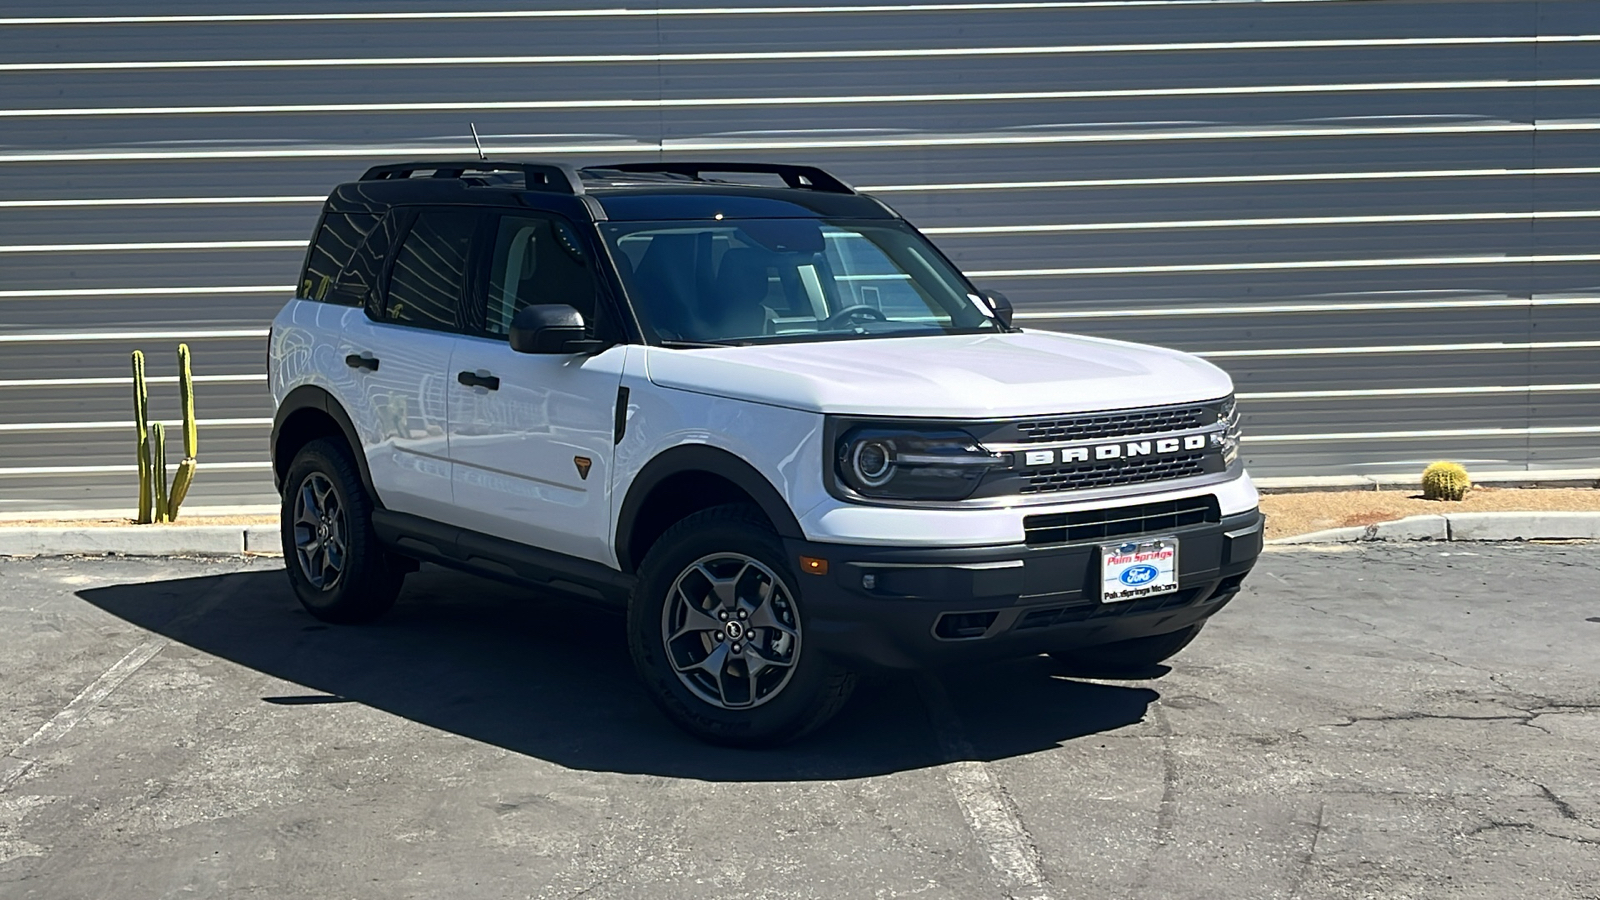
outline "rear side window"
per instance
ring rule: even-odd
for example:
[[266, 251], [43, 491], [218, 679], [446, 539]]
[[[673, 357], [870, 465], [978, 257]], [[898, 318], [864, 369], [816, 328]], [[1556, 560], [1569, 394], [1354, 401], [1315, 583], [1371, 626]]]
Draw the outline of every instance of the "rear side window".
[[356, 251], [380, 220], [380, 215], [369, 213], [329, 213], [324, 216], [308, 253], [306, 264], [296, 294], [297, 299], [331, 302], [340, 302], [333, 289], [339, 274], [350, 262]]
[[422, 210], [395, 253], [389, 277], [383, 318], [387, 321], [430, 329], [454, 331], [462, 328], [460, 310], [469, 259], [472, 235], [479, 218], [473, 211]]
[[378, 285], [384, 262], [395, 239], [400, 221], [396, 214], [390, 213], [371, 231], [339, 273], [332, 290], [326, 298], [327, 302], [351, 306], [366, 306], [375, 312], [379, 308]]

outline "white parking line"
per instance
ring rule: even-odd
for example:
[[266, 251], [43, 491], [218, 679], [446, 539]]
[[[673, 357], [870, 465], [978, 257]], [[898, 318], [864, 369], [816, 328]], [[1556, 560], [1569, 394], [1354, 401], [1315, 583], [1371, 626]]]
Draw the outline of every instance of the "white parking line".
[[[163, 650], [172, 640], [166, 636], [151, 635], [100, 675], [61, 710], [6, 755], [7, 768], [0, 776], [0, 793], [4, 792], [29, 772], [39, 760], [36, 751], [58, 741], [138, 670]], [[237, 577], [222, 580], [201, 595], [187, 611], [165, 625], [168, 633], [210, 612], [236, 592], [242, 583]]]
[[1050, 896], [1037, 849], [1011, 800], [986, 764], [974, 759], [976, 755], [942, 685], [934, 674], [923, 672], [916, 677], [917, 686], [946, 760], [945, 775], [955, 800], [976, 840], [985, 849], [992, 867], [1007, 889], [1006, 897], [1045, 900]]
[[168, 645], [169, 640], [162, 637], [151, 637], [133, 649], [103, 673], [54, 716], [43, 724], [29, 737], [7, 754], [8, 768], [0, 777], [0, 792], [4, 792], [32, 769], [38, 758], [27, 754], [30, 749], [57, 741], [75, 726], [85, 715], [96, 707], [129, 677]]

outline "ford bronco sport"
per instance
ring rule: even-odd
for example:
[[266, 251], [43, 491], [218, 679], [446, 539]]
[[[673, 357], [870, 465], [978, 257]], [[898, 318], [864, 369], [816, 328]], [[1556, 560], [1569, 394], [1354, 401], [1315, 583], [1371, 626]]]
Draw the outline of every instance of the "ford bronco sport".
[[362, 622], [383, 614], [420, 560], [625, 608], [630, 652], [650, 695], [672, 721], [707, 741], [752, 745], [785, 741], [820, 725], [844, 703], [862, 666], [913, 667], [1045, 653], [1101, 675], [1149, 667], [1179, 651], [1236, 593], [1262, 547], [1257, 494], [1238, 457], [1238, 422], [1229, 377], [1201, 359], [1157, 347], [1017, 328], [1004, 296], [978, 291], [932, 244], [887, 206], [816, 168], [755, 163], [634, 163], [586, 168], [535, 162], [445, 161], [380, 166], [332, 192], [319, 219], [296, 294], [272, 323], [268, 364], [276, 411], [271, 443], [288, 577], [305, 608], [325, 621]]

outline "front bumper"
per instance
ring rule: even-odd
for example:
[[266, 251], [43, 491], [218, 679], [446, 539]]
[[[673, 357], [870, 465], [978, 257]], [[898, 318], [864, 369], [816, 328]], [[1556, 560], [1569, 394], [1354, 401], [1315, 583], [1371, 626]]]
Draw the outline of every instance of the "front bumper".
[[828, 654], [856, 664], [894, 668], [912, 668], [1073, 649], [1172, 632], [1208, 618], [1232, 599], [1261, 552], [1264, 520], [1258, 509], [1209, 523], [1171, 529], [1138, 537], [1175, 536], [1179, 541], [1179, 590], [1143, 599], [1107, 604], [1099, 602], [1100, 545], [1136, 539], [1132, 537], [1037, 546], [1021, 544], [997, 547], [912, 549], [858, 546], [787, 539], [791, 560], [802, 556], [827, 560], [827, 574], [798, 576], [808, 640]]

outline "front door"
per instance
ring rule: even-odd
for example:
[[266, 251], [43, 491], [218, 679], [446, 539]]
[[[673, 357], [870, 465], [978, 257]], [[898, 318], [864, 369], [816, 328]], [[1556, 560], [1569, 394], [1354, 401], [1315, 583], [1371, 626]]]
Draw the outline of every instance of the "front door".
[[514, 352], [507, 341], [511, 319], [525, 305], [563, 302], [577, 308], [591, 326], [603, 328], [607, 309], [599, 304], [594, 249], [562, 218], [548, 214], [520, 213], [497, 216], [483, 232], [490, 241], [473, 311], [475, 319], [456, 346], [449, 368], [449, 440], [455, 500], [452, 523], [502, 538], [610, 565], [617, 563], [609, 541], [611, 472], [616, 403], [627, 346], [614, 346], [596, 355], [539, 355]]

